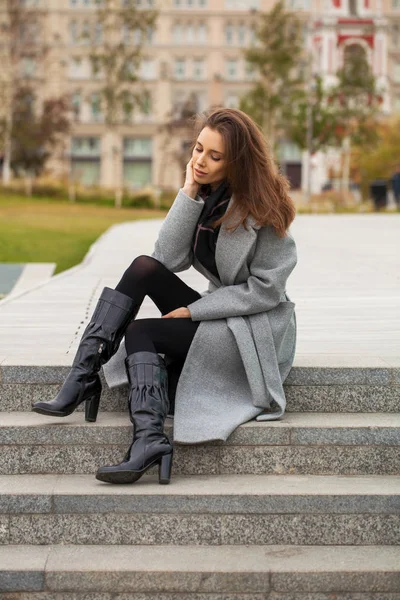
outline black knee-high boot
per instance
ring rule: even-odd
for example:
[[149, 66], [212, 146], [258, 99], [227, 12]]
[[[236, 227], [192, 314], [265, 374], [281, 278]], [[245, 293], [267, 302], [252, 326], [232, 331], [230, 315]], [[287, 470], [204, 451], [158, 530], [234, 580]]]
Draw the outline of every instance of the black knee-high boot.
[[163, 358], [156, 353], [144, 351], [134, 353], [128, 356], [125, 361], [130, 386], [129, 405], [130, 417], [134, 427], [134, 434], [132, 443], [123, 461], [117, 465], [100, 467], [96, 475], [97, 480], [113, 483], [132, 483], [136, 481], [153, 465], [159, 464], [159, 484], [169, 484], [172, 464], [173, 448], [163, 431], [164, 423], [169, 408], [168, 391], [168, 373]]
[[86, 401], [85, 410], [86, 421], [92, 422], [96, 421], [102, 387], [98, 373], [102, 365], [106, 363], [117, 351], [127, 326], [138, 313], [140, 306], [131, 298], [114, 289], [105, 287], [98, 301], [92, 317], [83, 334], [71, 369], [60, 390], [55, 398], [48, 402], [37, 402], [32, 405], [32, 411], [42, 414], [62, 417], [71, 414], [82, 402]]

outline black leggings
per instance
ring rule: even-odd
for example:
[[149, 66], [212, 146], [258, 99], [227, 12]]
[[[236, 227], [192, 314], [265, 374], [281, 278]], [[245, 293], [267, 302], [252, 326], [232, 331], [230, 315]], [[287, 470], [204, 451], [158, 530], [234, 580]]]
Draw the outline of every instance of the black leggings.
[[[185, 307], [200, 298], [201, 294], [188, 286], [178, 277], [157, 260], [147, 255], [141, 255], [134, 260], [125, 272], [115, 289], [132, 298], [138, 303], [142, 303], [145, 295], [149, 296], [163, 315], [181, 307]], [[147, 351], [165, 354], [172, 359], [184, 361], [200, 321], [195, 322], [188, 318], [169, 318], [165, 319], [159, 318], [137, 319], [129, 324], [125, 332], [125, 347], [128, 355], [138, 351]]]

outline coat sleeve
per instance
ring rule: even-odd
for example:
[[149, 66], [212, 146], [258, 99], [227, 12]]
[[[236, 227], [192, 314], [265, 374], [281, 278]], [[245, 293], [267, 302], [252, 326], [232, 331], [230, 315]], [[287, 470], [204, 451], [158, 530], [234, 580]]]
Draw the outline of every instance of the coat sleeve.
[[259, 228], [255, 252], [249, 268], [251, 274], [245, 283], [223, 286], [187, 306], [191, 314], [191, 320], [196, 321], [207, 320], [249, 315], [270, 310], [276, 307], [284, 297], [287, 278], [295, 266], [297, 261], [296, 245], [290, 233], [280, 239], [271, 226]]
[[204, 205], [204, 201], [198, 194], [194, 200], [186, 194], [180, 189], [168, 213], [163, 222], [158, 235], [153, 252], [151, 256], [161, 262], [172, 272], [179, 272], [189, 269], [193, 261], [193, 254], [191, 250], [191, 243], [196, 225], [202, 211]]

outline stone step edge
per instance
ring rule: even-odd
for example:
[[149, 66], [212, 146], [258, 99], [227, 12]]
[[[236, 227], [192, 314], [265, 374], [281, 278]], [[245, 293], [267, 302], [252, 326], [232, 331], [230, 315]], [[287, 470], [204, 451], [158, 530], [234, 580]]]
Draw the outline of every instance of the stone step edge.
[[[362, 366], [334, 367], [324, 366], [320, 367], [306, 366], [293, 367], [285, 381], [285, 385], [304, 386], [355, 385], [383, 385], [387, 386], [400, 385], [400, 367], [387, 366], [382, 362], [381, 366]], [[5, 357], [0, 366], [0, 383], [36, 383], [61, 384], [70, 370], [70, 366], [52, 365], [30, 365], [6, 364], [11, 361]]]
[[[286, 414], [294, 412], [321, 413], [395, 413], [400, 411], [400, 385], [284, 385], [287, 403], [286, 408]], [[55, 397], [61, 384], [47, 383], [0, 383], [0, 411], [17, 412], [30, 411], [31, 404], [38, 401], [48, 401]], [[115, 412], [126, 411], [129, 392], [127, 386], [110, 389], [104, 383], [100, 408], [101, 412]], [[85, 408], [81, 404], [78, 408], [79, 413]]]
[[[239, 426], [229, 437], [227, 441], [213, 441], [200, 444], [201, 447], [252, 446], [324, 446], [382, 446], [393, 447], [400, 446], [400, 413], [286, 413], [282, 420], [267, 422], [250, 421]], [[100, 413], [96, 423], [88, 423], [84, 421], [82, 413], [76, 413], [64, 418], [50, 417], [31, 412], [0, 412], [0, 444], [20, 446], [120, 446], [131, 441], [132, 428], [127, 413]], [[165, 430], [173, 442], [173, 419], [167, 418], [165, 425]], [[194, 448], [196, 444], [176, 444], [181, 448], [189, 447]]]
[[400, 549], [392, 546], [231, 546], [150, 546], [61, 546], [9, 546], [0, 548], [0, 589], [4, 592], [30, 591], [65, 592], [134, 592], [221, 593], [266, 593], [272, 591], [283, 593], [314, 592], [400, 592]]
[[400, 476], [358, 476], [250, 475], [234, 475], [176, 476], [169, 486], [160, 486], [156, 475], [145, 475], [138, 484], [122, 488], [101, 483], [87, 475], [25, 475], [0, 475], [0, 514], [41, 514], [142, 513], [192, 514], [196, 513], [219, 514], [288, 514], [292, 513], [321, 514], [400, 514]]

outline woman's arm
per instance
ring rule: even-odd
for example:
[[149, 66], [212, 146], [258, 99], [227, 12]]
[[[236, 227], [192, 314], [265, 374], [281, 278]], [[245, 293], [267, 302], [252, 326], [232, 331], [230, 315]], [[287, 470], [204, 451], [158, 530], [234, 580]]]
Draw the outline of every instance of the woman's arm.
[[195, 228], [203, 208], [205, 202], [198, 195], [193, 199], [180, 189], [166, 217], [163, 222], [157, 238], [153, 252], [151, 256], [163, 263], [171, 272], [179, 272], [190, 268], [193, 261], [193, 254], [191, 250], [191, 244]]
[[255, 253], [250, 266], [250, 275], [246, 282], [239, 284], [224, 286], [188, 305], [192, 320], [197, 321], [249, 315], [270, 310], [279, 304], [284, 294], [288, 277], [298, 261], [295, 242], [290, 234], [280, 239], [271, 227], [261, 227], [258, 231], [258, 236]]

